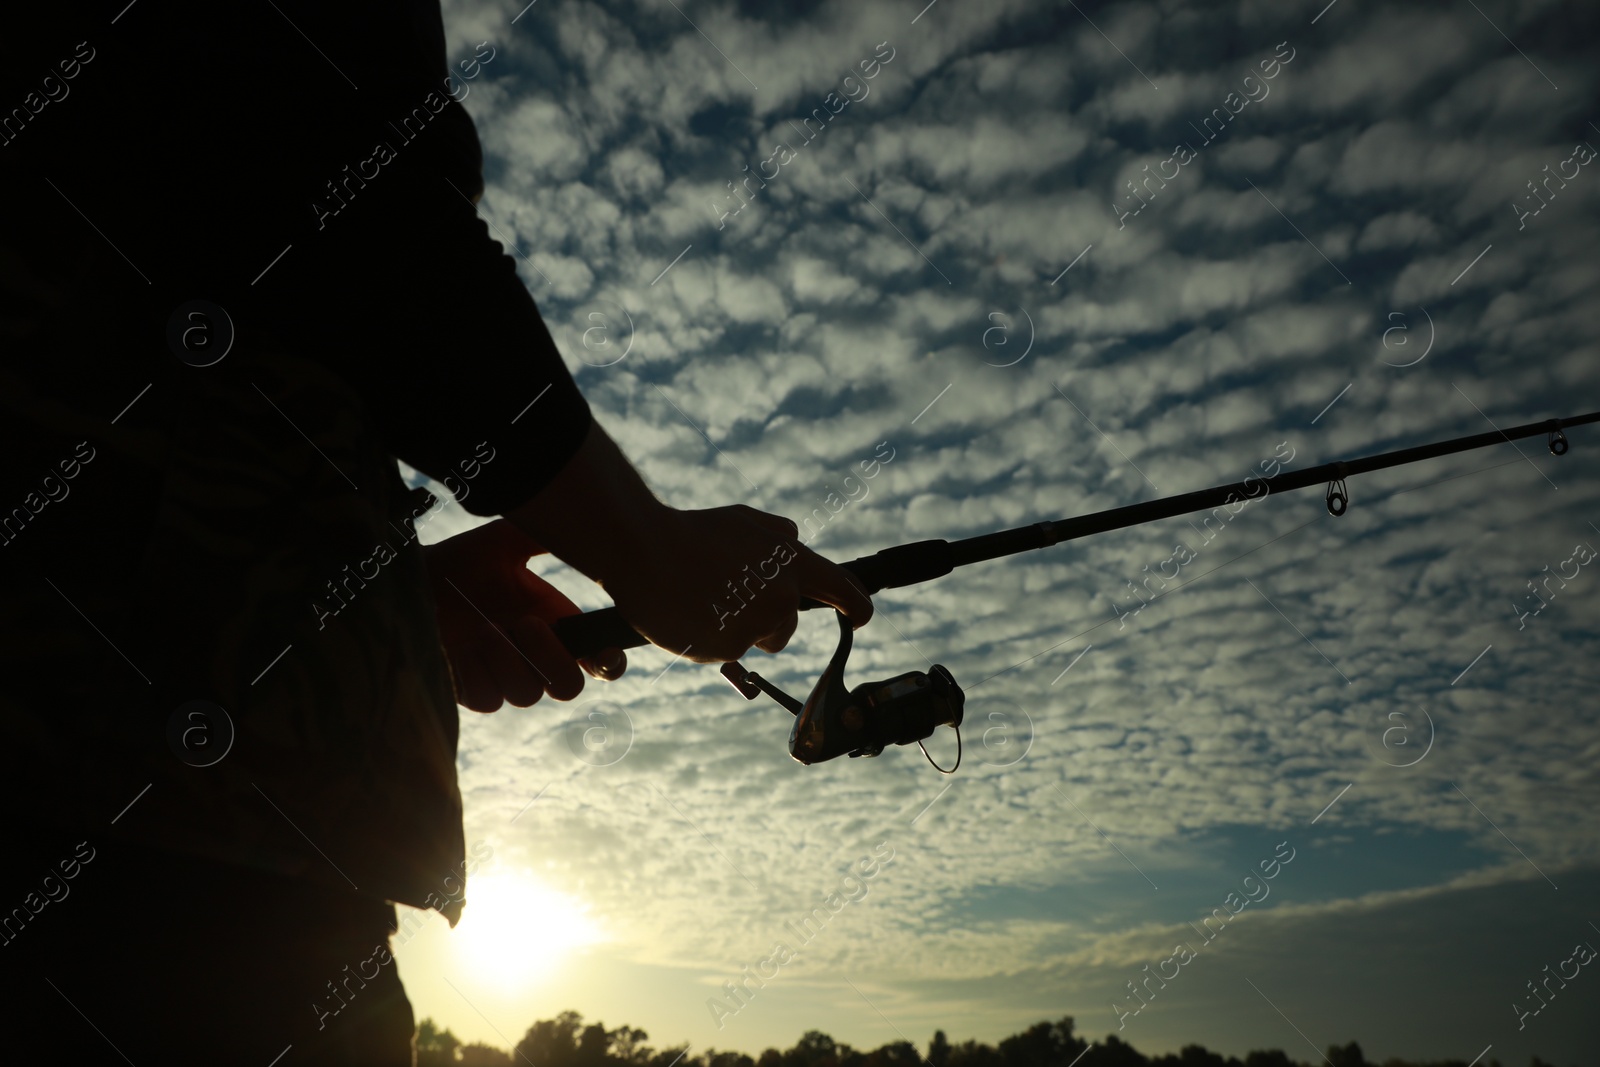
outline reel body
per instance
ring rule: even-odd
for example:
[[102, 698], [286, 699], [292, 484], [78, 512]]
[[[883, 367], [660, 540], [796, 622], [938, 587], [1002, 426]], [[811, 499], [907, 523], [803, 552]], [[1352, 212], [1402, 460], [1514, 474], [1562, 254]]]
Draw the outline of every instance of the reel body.
[[911, 671], [880, 681], [863, 683], [847, 691], [842, 676], [852, 645], [852, 629], [846, 616], [838, 614], [841, 633], [838, 647], [807, 700], [803, 704], [736, 662], [725, 663], [720, 671], [747, 700], [766, 693], [796, 716], [788, 746], [793, 759], [808, 765], [846, 755], [852, 757], [877, 756], [889, 745], [919, 744], [943, 724], [959, 729], [964, 715], [964, 694], [946, 667], [934, 664], [929, 672]]

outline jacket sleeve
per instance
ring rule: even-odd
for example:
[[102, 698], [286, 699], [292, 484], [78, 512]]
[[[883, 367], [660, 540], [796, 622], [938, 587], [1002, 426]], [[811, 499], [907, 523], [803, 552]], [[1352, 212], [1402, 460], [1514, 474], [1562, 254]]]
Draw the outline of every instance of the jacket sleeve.
[[349, 285], [351, 320], [339, 325], [344, 344], [321, 347], [325, 357], [362, 396], [390, 452], [445, 485], [471, 514], [500, 515], [529, 500], [557, 474], [581, 445], [592, 421], [591, 410], [567, 369], [512, 258], [494, 238], [472, 204], [451, 182], [424, 172], [420, 181], [397, 190], [395, 210], [372, 214], [383, 222], [351, 231], [351, 242], [365, 248], [347, 267], [361, 276], [359, 284]]
[[[482, 186], [482, 154], [471, 116], [450, 92], [466, 82], [447, 78], [438, 0], [410, 0], [397, 11], [371, 0], [336, 6], [289, 0], [274, 8], [174, 0], [111, 22], [118, 4], [66, 3], [26, 24], [28, 34], [0, 43], [0, 83], [21, 101], [57, 86], [40, 79], [81, 52], [69, 97], [18, 118], [0, 151], [0, 186], [44, 204], [54, 240], [80, 233], [94, 239], [107, 283], [96, 309], [137, 337], [156, 338], [152, 369], [183, 370], [159, 344], [174, 308], [200, 296], [231, 315], [240, 343], [310, 357], [339, 374], [358, 395], [390, 453], [445, 484], [473, 514], [500, 514], [533, 497], [578, 450], [592, 418], [510, 256], [470, 203]], [[510, 57], [501, 55], [487, 70], [509, 70]], [[319, 42], [323, 53], [307, 46], [301, 28]]]

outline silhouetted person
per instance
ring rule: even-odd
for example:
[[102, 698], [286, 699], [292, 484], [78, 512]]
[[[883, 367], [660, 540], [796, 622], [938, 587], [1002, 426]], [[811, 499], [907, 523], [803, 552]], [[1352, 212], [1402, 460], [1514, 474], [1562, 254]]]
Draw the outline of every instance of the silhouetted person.
[[[438, 2], [228, 4], [113, 0], [8, 11], [0, 44], [0, 406], [0, 562], [3, 572], [0, 792], [7, 822], [0, 939], [11, 1008], [70, 1062], [187, 1063], [300, 1063], [409, 1064], [413, 1023], [387, 944], [397, 901], [458, 917], [476, 858], [465, 855], [455, 761], [457, 701], [479, 711], [577, 696], [584, 676], [544, 623], [576, 609], [524, 566], [546, 549], [599, 583], [646, 637], [701, 663], [784, 646], [802, 594], [836, 605], [860, 625], [872, 608], [843, 571], [798, 544], [792, 522], [741, 507], [682, 512], [657, 501], [590, 414], [506, 254], [476, 214], [482, 155], [460, 98], [496, 65], [510, 73], [513, 37], [540, 33], [537, 15], [483, 43], [447, 77]], [[396, 456], [453, 488], [469, 513], [507, 518], [424, 551], [415, 528], [429, 501], [399, 478]], [[742, 567], [784, 540], [799, 554], [742, 612], [720, 621], [711, 606]], [[586, 665], [596, 677], [621, 674], [616, 650]]]

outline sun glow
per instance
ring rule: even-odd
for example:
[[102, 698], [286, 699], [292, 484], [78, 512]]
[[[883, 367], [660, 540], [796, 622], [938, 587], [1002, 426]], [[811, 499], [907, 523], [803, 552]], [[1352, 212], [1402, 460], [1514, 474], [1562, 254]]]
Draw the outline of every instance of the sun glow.
[[502, 986], [523, 986], [552, 977], [573, 950], [605, 940], [602, 932], [587, 914], [587, 907], [574, 898], [549, 888], [528, 872], [497, 872], [479, 875], [470, 880], [463, 916], [451, 936], [456, 950], [473, 973]]

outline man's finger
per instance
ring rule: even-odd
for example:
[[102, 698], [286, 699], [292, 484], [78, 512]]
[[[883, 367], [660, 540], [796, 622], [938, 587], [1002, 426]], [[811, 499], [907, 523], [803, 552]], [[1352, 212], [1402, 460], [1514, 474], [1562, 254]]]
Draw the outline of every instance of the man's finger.
[[875, 611], [872, 601], [850, 572], [801, 545], [799, 555], [792, 565], [797, 568], [799, 590], [801, 594], [834, 607], [849, 618], [853, 628], [858, 629], [869, 621]]
[[626, 655], [621, 648], [608, 648], [592, 658], [579, 659], [578, 662], [581, 667], [596, 678], [607, 681], [615, 680], [623, 675], [628, 663]]
[[756, 642], [754, 647], [768, 653], [776, 653], [781, 651], [788, 643], [797, 629], [798, 623], [798, 611], [788, 614], [780, 625], [770, 633]]
[[541, 674], [544, 690], [557, 700], [571, 700], [581, 693], [584, 686], [583, 673], [577, 662], [544, 621], [533, 617], [527, 617], [513, 626], [512, 631], [520, 649]]
[[[799, 558], [793, 562], [800, 567], [798, 584], [801, 594], [826, 603], [844, 613], [852, 622], [853, 628], [859, 628], [870, 620], [874, 609], [870, 598], [856, 583], [852, 574], [802, 544], [790, 545]], [[753, 520], [791, 540], [798, 538], [799, 527], [791, 519], [739, 505], [745, 509]], [[785, 646], [795, 627], [791, 626], [775, 647], [768, 647], [769, 642], [756, 641], [755, 647], [774, 653]]]
[[545, 676], [521, 647], [519, 637], [514, 628], [500, 628], [487, 628], [480, 641], [480, 654], [488, 669], [499, 696], [516, 707], [529, 707], [540, 699], [547, 688]]
[[452, 668], [457, 692], [456, 696], [459, 704], [475, 712], [487, 714], [498, 711], [504, 702], [503, 696], [494, 681], [492, 672], [479, 652], [473, 651], [465, 656], [461, 662], [452, 661]]
[[582, 609], [562, 592], [524, 566], [516, 571], [512, 590], [506, 602], [507, 611], [512, 615], [537, 614], [544, 618], [558, 618], [580, 613]]

